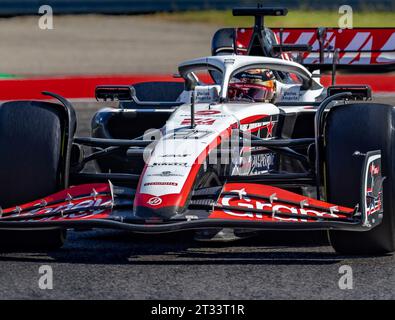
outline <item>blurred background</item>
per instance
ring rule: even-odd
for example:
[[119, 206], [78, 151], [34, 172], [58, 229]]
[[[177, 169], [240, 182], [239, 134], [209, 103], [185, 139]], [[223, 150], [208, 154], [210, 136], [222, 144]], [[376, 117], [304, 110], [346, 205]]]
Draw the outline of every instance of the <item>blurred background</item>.
[[[74, 74], [125, 74], [132, 73], [155, 74], [171, 73], [175, 71], [178, 63], [183, 60], [210, 54], [211, 38], [216, 29], [225, 26], [251, 26], [254, 18], [246, 17], [233, 17], [230, 9], [235, 6], [256, 5], [258, 1], [238, 0], [108, 0], [0, 0], [0, 72], [5, 76], [15, 75], [20, 76]], [[347, 4], [353, 8], [355, 26], [377, 27], [392, 26], [395, 19], [395, 0], [368, 1], [364, 0], [331, 1], [321, 0], [283, 0], [281, 1], [260, 1], [266, 6], [284, 6], [290, 9], [287, 17], [267, 17], [265, 23], [269, 26], [336, 26], [339, 18], [338, 7]], [[43, 5], [51, 5], [54, 14], [52, 30], [41, 30], [38, 25], [39, 17], [39, 8]]]
[[[258, 1], [250, 0], [1, 0], [2, 6], [1, 12], [6, 15], [23, 14], [35, 14], [37, 11], [36, 7], [44, 4], [53, 6], [56, 11], [62, 14], [79, 13], [93, 13], [128, 14], [162, 12], [169, 12], [194, 10], [222, 10], [229, 9], [237, 5], [255, 5]], [[393, 9], [394, 3], [392, 0], [379, 0], [381, 1], [369, 0], [328, 1], [322, 0], [282, 0], [281, 5], [290, 8], [303, 8], [322, 9], [335, 8], [341, 5], [347, 4], [356, 8], [370, 8], [375, 7], [384, 10]], [[279, 6], [279, 1], [273, 0], [264, 0], [259, 2], [267, 6]]]

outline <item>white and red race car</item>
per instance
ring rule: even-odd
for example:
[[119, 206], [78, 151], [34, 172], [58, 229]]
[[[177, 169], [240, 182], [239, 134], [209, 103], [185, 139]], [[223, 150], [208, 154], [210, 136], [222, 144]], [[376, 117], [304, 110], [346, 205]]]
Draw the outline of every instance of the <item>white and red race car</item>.
[[[257, 17], [245, 54], [237, 54], [240, 47], [230, 31], [214, 36], [212, 56], [187, 61], [179, 65], [179, 77], [185, 81], [170, 83], [144, 83], [133, 86], [101, 86], [96, 88], [96, 99], [119, 100], [119, 108], [106, 108], [98, 112], [92, 120], [92, 137], [75, 137], [76, 119], [72, 105], [65, 99], [53, 93], [44, 93], [60, 102], [18, 101], [2, 103], [0, 109], [0, 234], [16, 235], [28, 241], [41, 240], [46, 247], [62, 245], [66, 228], [112, 228], [141, 233], [159, 233], [196, 230], [200, 239], [225, 239], [242, 237], [256, 230], [329, 230], [330, 241], [337, 252], [360, 254], [389, 253], [395, 251], [394, 172], [394, 106], [358, 101], [372, 98], [369, 86], [321, 86], [317, 72], [312, 72], [283, 52], [306, 50], [306, 45], [276, 45], [267, 41], [273, 34], [263, 27], [262, 17], [266, 15], [283, 15], [286, 9], [270, 8], [236, 9], [234, 14], [251, 14]], [[88, 161], [96, 161], [98, 172], [87, 172], [83, 169]], [[90, 155], [84, 155], [82, 146], [93, 147]]]

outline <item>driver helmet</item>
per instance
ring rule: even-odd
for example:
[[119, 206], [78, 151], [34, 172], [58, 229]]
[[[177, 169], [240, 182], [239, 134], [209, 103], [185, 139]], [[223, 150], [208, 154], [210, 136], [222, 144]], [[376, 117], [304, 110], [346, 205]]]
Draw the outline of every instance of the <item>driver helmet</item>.
[[229, 83], [228, 93], [228, 97], [230, 101], [248, 100], [252, 100], [256, 102], [269, 102], [273, 101], [275, 96], [276, 90], [276, 86], [275, 75], [271, 70], [267, 69], [251, 69], [235, 74]]

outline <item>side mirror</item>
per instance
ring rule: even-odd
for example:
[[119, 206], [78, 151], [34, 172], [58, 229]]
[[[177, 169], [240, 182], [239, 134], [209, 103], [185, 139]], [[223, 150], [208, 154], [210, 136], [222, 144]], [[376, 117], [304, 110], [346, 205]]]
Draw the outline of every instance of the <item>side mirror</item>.
[[346, 92], [350, 92], [352, 95], [352, 99], [359, 100], [371, 100], [372, 98], [372, 91], [370, 86], [366, 85], [339, 85], [337, 86], [329, 86], [327, 89], [327, 94], [328, 96], [332, 96], [339, 93]]
[[123, 101], [129, 101], [133, 100], [136, 95], [136, 91], [134, 87], [133, 86], [119, 85], [100, 85], [102, 86], [97, 86], [95, 90], [95, 94], [96, 100], [101, 100], [105, 101], [109, 100], [114, 101], [114, 100]]

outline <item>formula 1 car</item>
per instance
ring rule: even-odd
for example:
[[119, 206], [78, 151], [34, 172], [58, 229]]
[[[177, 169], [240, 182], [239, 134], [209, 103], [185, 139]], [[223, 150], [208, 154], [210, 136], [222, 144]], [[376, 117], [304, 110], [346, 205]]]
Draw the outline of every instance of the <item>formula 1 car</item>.
[[[235, 8], [234, 15], [255, 15], [256, 23], [249, 35], [250, 43], [244, 47], [236, 36], [240, 30], [222, 28], [213, 38], [213, 55], [184, 62], [179, 65], [179, 78], [172, 82], [137, 84], [133, 86], [100, 86], [96, 88], [96, 99], [119, 100], [119, 108], [106, 108], [97, 112], [92, 121], [92, 137], [75, 137], [76, 117], [71, 103], [61, 96], [47, 92], [43, 93], [59, 102], [29, 101], [4, 102], [0, 107], [0, 234], [30, 241], [40, 240], [45, 247], [62, 246], [66, 229], [111, 228], [140, 233], [159, 233], [196, 230], [208, 239], [220, 237], [230, 230], [235, 237], [257, 230], [328, 230], [331, 243], [337, 252], [351, 254], [373, 254], [392, 253], [395, 248], [395, 189], [392, 184], [395, 172], [394, 145], [395, 110], [393, 106], [369, 102], [372, 93], [368, 86], [332, 86], [325, 88], [320, 84], [319, 73], [307, 70], [316, 64], [310, 59], [307, 68], [294, 60], [292, 54], [310, 50], [309, 44], [277, 44], [277, 34], [263, 26], [263, 17], [269, 15], [286, 15], [285, 8]], [[95, 160], [98, 172], [87, 172], [84, 165]], [[326, 60], [321, 55], [317, 66], [325, 68]], [[92, 149], [87, 156], [84, 146]]]

